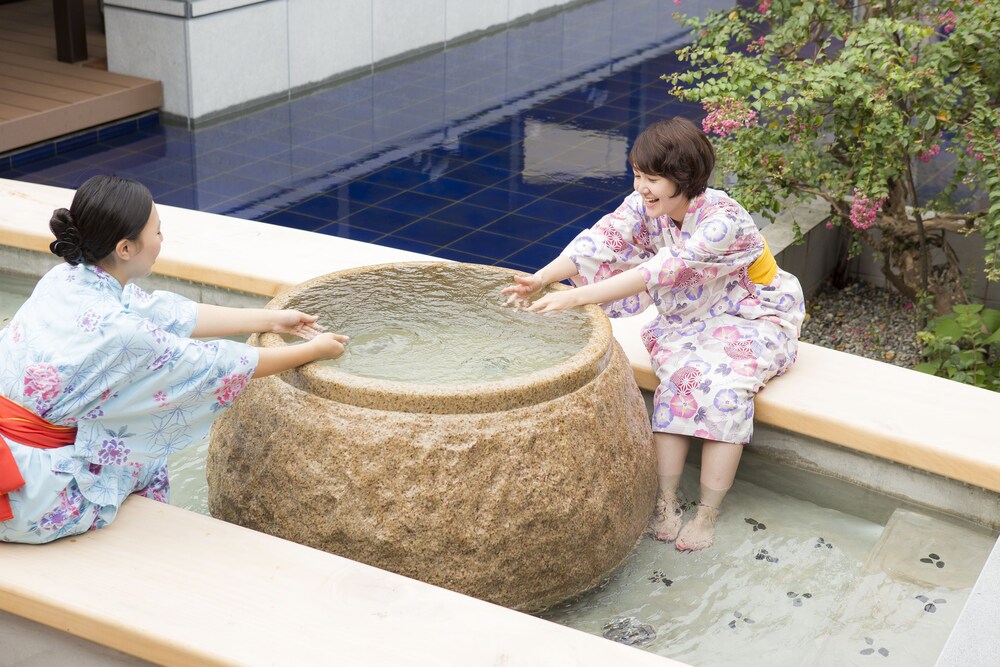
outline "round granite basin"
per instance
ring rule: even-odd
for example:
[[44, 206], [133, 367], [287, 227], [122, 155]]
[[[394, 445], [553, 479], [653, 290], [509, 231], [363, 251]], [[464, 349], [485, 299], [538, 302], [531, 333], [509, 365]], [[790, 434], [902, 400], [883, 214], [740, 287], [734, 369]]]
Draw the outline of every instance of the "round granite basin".
[[[271, 300], [267, 308], [295, 308], [319, 314], [328, 329], [352, 336], [344, 356], [254, 381], [213, 426], [207, 464], [210, 512], [215, 517], [519, 610], [539, 611], [599, 584], [624, 560], [644, 531], [655, 501], [655, 458], [645, 404], [604, 314], [595, 305], [548, 317], [504, 307], [500, 290], [516, 271], [470, 264], [422, 262], [373, 266], [332, 273], [294, 287]], [[250, 340], [265, 347], [295, 344], [279, 335], [263, 334]]]

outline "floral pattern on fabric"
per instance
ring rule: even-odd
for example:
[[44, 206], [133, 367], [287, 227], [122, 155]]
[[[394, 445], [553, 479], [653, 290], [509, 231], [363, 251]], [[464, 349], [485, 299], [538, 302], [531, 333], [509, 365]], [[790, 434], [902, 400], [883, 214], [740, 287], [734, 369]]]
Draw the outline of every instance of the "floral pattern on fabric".
[[48, 272], [0, 335], [0, 393], [55, 424], [78, 427], [75, 444], [55, 449], [38, 449], [7, 441], [27, 485], [9, 494], [15, 519], [0, 523], [0, 541], [44, 542], [109, 524], [127, 495], [136, 492], [165, 501], [169, 487], [165, 466], [168, 455], [203, 439], [217, 413], [232, 403], [247, 384], [257, 365], [257, 351], [248, 345], [226, 340], [203, 342], [188, 338], [195, 326], [198, 305], [182, 296], [162, 291], [147, 293], [133, 283], [122, 288], [111, 275], [94, 266], [61, 264]]
[[577, 236], [562, 253], [572, 259], [580, 274], [571, 280], [577, 286], [596, 282], [630, 269], [638, 269], [647, 286], [645, 293], [601, 305], [610, 317], [632, 316], [654, 305], [657, 316], [642, 329], [642, 338], [660, 382], [654, 395], [653, 430], [741, 444], [751, 441], [754, 396], [767, 380], [783, 373], [794, 363], [805, 307], [801, 288], [795, 276], [781, 270], [768, 286], [757, 285], [749, 279], [748, 269], [764, 250], [763, 238], [748, 212], [722, 191], [710, 189], [692, 201], [681, 227], [667, 216], [649, 218], [641, 195], [633, 193], [614, 211]]

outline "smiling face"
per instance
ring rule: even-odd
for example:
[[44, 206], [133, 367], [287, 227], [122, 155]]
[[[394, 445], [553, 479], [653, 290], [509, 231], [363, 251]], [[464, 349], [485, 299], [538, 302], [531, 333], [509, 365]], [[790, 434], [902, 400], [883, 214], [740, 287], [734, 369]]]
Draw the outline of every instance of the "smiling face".
[[676, 183], [665, 177], [653, 174], [646, 174], [633, 166], [634, 178], [633, 187], [643, 198], [647, 213], [651, 217], [659, 217], [667, 215], [678, 224], [682, 222], [690, 203], [689, 199], [681, 193]]

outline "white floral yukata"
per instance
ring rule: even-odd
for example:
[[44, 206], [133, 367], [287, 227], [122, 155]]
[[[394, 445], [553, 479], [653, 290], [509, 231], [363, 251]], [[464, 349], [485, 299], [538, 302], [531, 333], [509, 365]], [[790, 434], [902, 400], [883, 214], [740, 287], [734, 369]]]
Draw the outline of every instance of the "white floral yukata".
[[747, 270], [764, 251], [764, 240], [748, 212], [722, 191], [710, 189], [692, 200], [681, 227], [667, 216], [649, 218], [641, 195], [633, 193], [614, 211], [583, 232], [562, 252], [573, 260], [580, 274], [571, 280], [577, 286], [596, 282], [636, 267], [647, 284], [645, 293], [601, 305], [610, 317], [634, 316], [654, 304], [659, 314], [642, 329], [642, 338], [660, 382], [654, 396], [653, 430], [745, 445], [751, 441], [754, 396], [767, 380], [786, 371], [796, 358], [798, 336], [804, 316], [804, 298], [797, 278], [779, 269], [769, 285], [757, 285], [750, 280]]
[[78, 427], [74, 445], [42, 450], [6, 440], [26, 485], [8, 494], [14, 518], [0, 523], [0, 541], [41, 543], [109, 525], [128, 494], [136, 493], [167, 502], [169, 487], [166, 465], [168, 455], [202, 439], [220, 410], [228, 407], [248, 382], [259, 362], [256, 348], [226, 339], [207, 342], [190, 339], [197, 319], [197, 303], [164, 290], [149, 294], [131, 283], [123, 289], [114, 277], [95, 266], [61, 264], [46, 274], [0, 335], [0, 394], [56, 425]]

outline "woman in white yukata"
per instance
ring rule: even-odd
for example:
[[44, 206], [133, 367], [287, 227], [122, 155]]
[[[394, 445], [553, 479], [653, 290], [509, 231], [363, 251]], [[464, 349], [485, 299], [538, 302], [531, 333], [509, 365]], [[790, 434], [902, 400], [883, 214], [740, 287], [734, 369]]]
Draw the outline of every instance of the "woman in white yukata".
[[[127, 495], [135, 493], [167, 502], [169, 486], [166, 465], [168, 455], [204, 438], [214, 418], [233, 402], [251, 378], [265, 376], [313, 361], [342, 355], [347, 337], [322, 332], [316, 317], [293, 310], [240, 309], [200, 304], [167, 291], [145, 292], [130, 281], [150, 274], [162, 242], [159, 217], [148, 189], [135, 181], [97, 175], [78, 188], [70, 208], [55, 210], [49, 226], [56, 238], [49, 248], [65, 260], [40, 279], [32, 294], [0, 333], [0, 542], [42, 543], [110, 525]], [[308, 340], [300, 345], [262, 349], [229, 340], [197, 341], [190, 337], [226, 336], [265, 331], [294, 334]]]
[[[651, 531], [660, 540], [675, 541], [679, 550], [697, 550], [711, 546], [720, 505], [733, 482], [744, 445], [751, 441], [755, 394], [767, 380], [786, 371], [796, 358], [798, 336], [804, 316], [804, 298], [797, 278], [779, 269], [750, 214], [722, 191], [706, 188], [716, 157], [707, 136], [690, 121], [677, 117], [656, 123], [640, 134], [630, 152], [635, 191], [614, 211], [577, 236], [558, 258], [530, 277], [516, 277], [516, 284], [502, 291], [520, 303], [550, 283], [570, 279], [577, 289], [552, 292], [526, 307], [541, 314], [597, 302], [612, 317], [636, 315], [653, 303], [659, 315], [642, 329], [642, 337], [660, 382], [654, 396], [653, 426], [660, 490]], [[703, 439], [699, 500], [696, 517], [684, 525], [678, 488], [691, 436]]]

